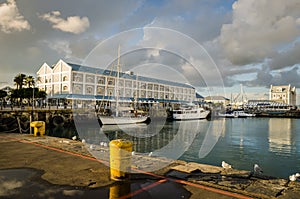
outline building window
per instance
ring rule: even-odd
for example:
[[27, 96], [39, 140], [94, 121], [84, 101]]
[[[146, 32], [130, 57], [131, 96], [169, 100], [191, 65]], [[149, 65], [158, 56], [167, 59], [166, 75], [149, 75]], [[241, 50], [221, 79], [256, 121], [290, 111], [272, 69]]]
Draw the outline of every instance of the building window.
[[82, 74], [74, 74], [73, 79], [73, 81], [78, 82], [82, 82], [83, 76]]
[[150, 91], [151, 90], [153, 89], [153, 84], [148, 84], [147, 87]]
[[131, 88], [132, 86], [132, 81], [128, 80], [127, 79], [125, 83], [126, 87]]
[[80, 85], [74, 85], [74, 93], [77, 94], [81, 94], [82, 92], [82, 86]]
[[93, 87], [90, 86], [86, 88], [86, 93], [88, 94], [92, 94], [93, 92]]
[[109, 78], [108, 81], [108, 85], [115, 85], [114, 80], [113, 78]]
[[97, 82], [99, 84], [104, 85], [105, 83], [105, 77], [98, 77]]
[[94, 83], [94, 76], [90, 75], [86, 75], [86, 82], [89, 83]]
[[97, 88], [97, 95], [104, 95], [104, 88], [99, 86]]
[[63, 76], [63, 81], [67, 81], [68, 79], [68, 77], [67, 76]]
[[63, 91], [67, 91], [68, 89], [68, 87], [67, 86], [63, 86]]
[[160, 91], [164, 91], [164, 86], [162, 85], [160, 85]]

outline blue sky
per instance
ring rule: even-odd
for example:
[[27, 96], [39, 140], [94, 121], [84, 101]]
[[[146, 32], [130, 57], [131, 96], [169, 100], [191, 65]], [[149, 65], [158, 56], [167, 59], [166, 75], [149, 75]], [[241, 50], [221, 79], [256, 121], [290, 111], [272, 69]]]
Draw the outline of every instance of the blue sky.
[[[191, 0], [149, 1], [143, 0], [109, 1], [89, 0], [85, 1], [75, 0], [24, 0], [20, 1], [10, 0], [0, 0], [0, 54], [1, 80], [0, 87], [12, 83], [13, 77], [20, 73], [34, 75], [40, 66], [45, 62], [51, 65], [62, 59], [69, 62], [80, 63], [98, 60], [100, 57], [109, 62], [116, 59], [117, 43], [121, 43], [122, 61], [125, 70], [133, 70], [140, 75], [146, 75], [190, 83], [195, 86], [200, 93], [207, 95], [207, 89], [229, 96], [233, 93], [239, 92], [241, 83], [250, 98], [263, 98], [271, 84], [276, 85], [289, 84], [300, 88], [299, 74], [300, 48], [300, 2], [296, 0], [278, 0], [274, 1], [264, 0]], [[108, 65], [96, 65], [100, 67], [108, 67]]]

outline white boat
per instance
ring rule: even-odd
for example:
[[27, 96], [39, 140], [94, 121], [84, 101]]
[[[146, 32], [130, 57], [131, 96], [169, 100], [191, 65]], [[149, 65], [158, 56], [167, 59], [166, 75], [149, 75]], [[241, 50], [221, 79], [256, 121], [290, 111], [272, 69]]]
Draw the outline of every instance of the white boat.
[[255, 117], [255, 114], [247, 113], [242, 110], [235, 110], [233, 111], [232, 111], [224, 113], [221, 113], [217, 114], [221, 117], [232, 118], [242, 118], [251, 117]]
[[196, 106], [191, 106], [189, 107], [181, 107], [181, 108], [177, 110], [173, 110], [173, 119], [176, 120], [190, 120], [199, 119], [203, 119], [207, 118], [207, 117], [210, 112], [209, 110], [205, 110], [204, 108]]
[[[131, 111], [123, 112], [125, 111], [122, 112], [120, 107], [119, 106], [119, 98], [118, 93], [119, 95], [118, 89], [120, 74], [120, 47], [119, 45], [118, 54], [117, 74], [115, 90], [116, 95], [115, 97], [116, 101], [116, 105], [114, 113], [111, 115], [98, 115], [98, 117], [103, 125], [111, 125], [128, 124], [132, 124], [146, 122], [146, 121], [148, 118], [148, 116], [140, 115], [129, 112]], [[137, 113], [136, 110], [135, 113]]]
[[101, 121], [102, 125], [115, 125], [130, 124], [141, 123], [146, 122], [146, 120], [149, 118], [145, 116], [136, 116], [138, 117], [130, 116], [132, 117], [128, 116], [120, 117], [121, 116], [115, 117], [117, 116], [99, 116], [99, 118]]

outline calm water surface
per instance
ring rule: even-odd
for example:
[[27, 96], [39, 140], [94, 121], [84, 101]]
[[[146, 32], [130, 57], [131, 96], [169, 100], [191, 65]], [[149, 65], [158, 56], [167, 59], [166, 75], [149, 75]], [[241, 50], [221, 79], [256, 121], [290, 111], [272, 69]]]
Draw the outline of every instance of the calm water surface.
[[[78, 134], [81, 139], [85, 139], [88, 143], [95, 144], [106, 142], [118, 138], [128, 139], [133, 141], [133, 150], [137, 152], [144, 153], [152, 152], [156, 155], [171, 158], [220, 166], [223, 160], [231, 164], [237, 169], [252, 170], [253, 164], [257, 163], [262, 167], [265, 175], [269, 175], [277, 177], [286, 178], [293, 173], [300, 172], [300, 119], [278, 118], [235, 118], [233, 119], [222, 119], [210, 121], [206, 120], [167, 122], [158, 120], [147, 125], [143, 124], [139, 125], [105, 126], [100, 129], [98, 125], [84, 124], [76, 125]], [[60, 137], [70, 137], [75, 134], [74, 129], [69, 129], [58, 127], [56, 129], [48, 130], [48, 134]]]

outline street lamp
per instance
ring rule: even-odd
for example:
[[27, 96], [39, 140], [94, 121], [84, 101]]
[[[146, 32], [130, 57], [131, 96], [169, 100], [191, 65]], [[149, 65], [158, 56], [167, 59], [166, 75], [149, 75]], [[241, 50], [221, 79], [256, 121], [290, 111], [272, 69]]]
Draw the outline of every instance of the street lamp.
[[33, 90], [32, 103], [32, 110], [34, 110], [34, 94], [35, 88], [35, 84], [33, 82]]

